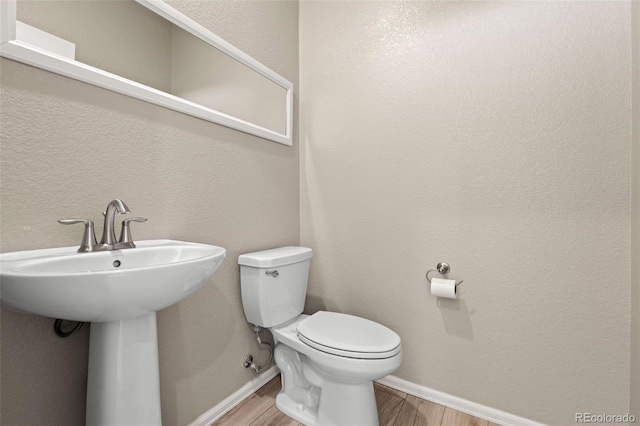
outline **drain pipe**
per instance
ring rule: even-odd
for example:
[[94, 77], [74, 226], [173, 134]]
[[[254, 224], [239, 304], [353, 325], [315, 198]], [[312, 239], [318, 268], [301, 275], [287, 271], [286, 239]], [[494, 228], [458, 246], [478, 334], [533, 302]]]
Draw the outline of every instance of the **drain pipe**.
[[54, 330], [57, 335], [62, 338], [65, 338], [75, 334], [76, 333], [80, 330], [85, 323], [83, 322], [76, 322], [76, 325], [74, 327], [67, 331], [63, 331], [62, 328], [62, 322], [66, 320], [58, 319], [56, 319], [54, 323]]
[[273, 358], [273, 346], [268, 342], [264, 342], [262, 341], [259, 333], [262, 328], [258, 326], [254, 326], [254, 334], [258, 344], [268, 346], [269, 353], [269, 357], [267, 361], [263, 365], [259, 365], [255, 364], [252, 354], [246, 356], [243, 362], [243, 366], [246, 368], [250, 368], [256, 372], [256, 373], [260, 373], [264, 368], [264, 367], [268, 366]]

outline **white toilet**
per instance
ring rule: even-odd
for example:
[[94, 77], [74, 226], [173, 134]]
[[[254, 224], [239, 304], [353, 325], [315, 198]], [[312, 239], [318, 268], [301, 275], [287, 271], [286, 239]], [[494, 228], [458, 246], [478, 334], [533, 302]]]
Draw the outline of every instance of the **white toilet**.
[[320, 425], [364, 426], [379, 425], [373, 382], [393, 372], [400, 366], [402, 358], [401, 339], [396, 333], [386, 327], [369, 320], [350, 315], [321, 311], [309, 316], [302, 313], [305, 301], [312, 249], [302, 247], [283, 247], [239, 256], [238, 262], [241, 266], [241, 289], [243, 306], [247, 320], [254, 325], [267, 328], [272, 332], [275, 344], [275, 360], [282, 374], [282, 389], [276, 399], [276, 405], [285, 414], [306, 425]]

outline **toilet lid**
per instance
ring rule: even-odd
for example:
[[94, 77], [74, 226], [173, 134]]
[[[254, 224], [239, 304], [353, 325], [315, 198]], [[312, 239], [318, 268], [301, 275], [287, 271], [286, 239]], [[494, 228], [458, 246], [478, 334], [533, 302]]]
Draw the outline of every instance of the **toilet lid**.
[[354, 358], [377, 359], [386, 358], [396, 355], [400, 350], [400, 337], [390, 329], [373, 321], [347, 314], [320, 311], [303, 320], [297, 327], [298, 336], [304, 343], [316, 349], [336, 355]]

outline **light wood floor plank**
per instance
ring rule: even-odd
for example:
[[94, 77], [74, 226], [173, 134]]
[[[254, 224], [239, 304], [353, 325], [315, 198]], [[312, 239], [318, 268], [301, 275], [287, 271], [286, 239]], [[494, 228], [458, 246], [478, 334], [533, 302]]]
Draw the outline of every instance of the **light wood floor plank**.
[[487, 420], [482, 419], [472, 416], [468, 414], [457, 411], [450, 408], [445, 408], [444, 417], [443, 415], [441, 426], [488, 426]]
[[407, 394], [406, 393], [387, 386], [374, 382], [374, 389], [376, 392], [379, 391], [383, 391], [397, 396], [403, 399], [406, 398]]
[[[374, 383], [374, 388], [381, 426], [500, 426], [494, 423], [424, 400], [386, 386]], [[278, 375], [268, 383], [216, 422], [214, 426], [302, 426], [302, 424], [290, 418], [278, 410], [275, 404], [275, 399], [281, 388], [280, 376]]]
[[251, 426], [304, 426], [304, 425], [291, 418], [287, 416], [279, 410], [278, 410], [275, 404], [260, 416], [255, 422], [251, 423]]
[[280, 375], [278, 375], [257, 391], [252, 395], [239, 404], [214, 423], [215, 426], [249, 426], [261, 415], [274, 405], [275, 398], [281, 387], [280, 382]]
[[396, 420], [395, 425], [400, 426], [439, 426], [443, 419], [443, 415], [445, 410], [444, 406], [428, 401], [421, 399], [408, 394]]
[[383, 386], [374, 386], [375, 395], [378, 412], [380, 426], [393, 426], [404, 402], [405, 394]]

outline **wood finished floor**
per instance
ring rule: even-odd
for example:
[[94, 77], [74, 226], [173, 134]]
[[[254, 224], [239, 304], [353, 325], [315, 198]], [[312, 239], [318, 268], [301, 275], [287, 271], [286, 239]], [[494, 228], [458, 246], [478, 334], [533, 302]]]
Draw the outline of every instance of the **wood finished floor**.
[[[380, 426], [499, 426], [494, 423], [433, 403], [379, 384], [374, 383]], [[275, 405], [275, 398], [281, 387], [280, 382], [280, 376], [278, 375], [264, 386], [213, 424], [215, 426], [302, 426], [302, 424], [288, 417], [279, 411]]]

